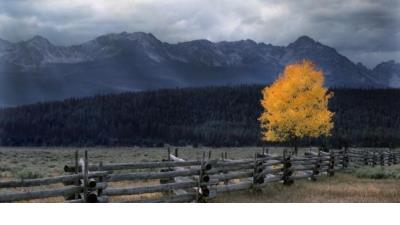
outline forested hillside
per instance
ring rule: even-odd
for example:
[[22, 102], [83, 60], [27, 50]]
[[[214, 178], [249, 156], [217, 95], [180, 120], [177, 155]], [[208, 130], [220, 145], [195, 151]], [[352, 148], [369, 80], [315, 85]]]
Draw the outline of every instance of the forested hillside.
[[[251, 86], [193, 88], [165, 90], [107, 95], [80, 99], [70, 99], [58, 102], [43, 103], [0, 110], [0, 130], [1, 144], [8, 146], [95, 146], [99, 145], [112, 146], [138, 145], [143, 146], [160, 146], [164, 144], [179, 145], [234, 146], [261, 145], [259, 124], [257, 119], [261, 112], [260, 100], [262, 86]], [[335, 126], [332, 136], [327, 139], [331, 145], [384, 146], [400, 144], [400, 90], [394, 89], [374, 90], [337, 89], [328, 107], [335, 113]], [[320, 140], [303, 140], [303, 145], [320, 144]]]

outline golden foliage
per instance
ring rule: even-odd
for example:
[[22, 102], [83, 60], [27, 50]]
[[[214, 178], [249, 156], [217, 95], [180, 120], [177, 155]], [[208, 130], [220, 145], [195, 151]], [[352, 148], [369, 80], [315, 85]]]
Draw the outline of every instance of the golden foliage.
[[323, 72], [316, 69], [314, 64], [311, 61], [305, 60], [301, 62], [287, 65], [282, 75], [269, 87], [265, 87], [262, 91], [263, 98], [261, 101], [264, 111], [259, 118], [263, 132], [263, 139], [269, 141], [285, 141], [296, 138], [309, 137], [317, 137], [321, 135], [329, 135], [333, 125], [332, 119], [333, 113], [328, 110], [328, 101], [333, 95], [333, 93], [328, 93], [327, 89], [323, 87], [324, 79]]

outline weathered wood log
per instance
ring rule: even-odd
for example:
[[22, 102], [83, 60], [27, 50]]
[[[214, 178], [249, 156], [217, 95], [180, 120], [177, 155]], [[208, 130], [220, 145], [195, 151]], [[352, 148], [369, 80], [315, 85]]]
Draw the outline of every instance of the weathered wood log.
[[306, 161], [298, 161], [292, 162], [292, 166], [298, 166], [298, 165], [302, 166], [311, 165], [316, 165], [314, 164], [322, 162], [328, 163], [329, 161], [313, 160], [310, 160]]
[[252, 177], [253, 173], [252, 171], [247, 171], [249, 172], [236, 172], [232, 173], [222, 174], [213, 175], [212, 178], [214, 179], [218, 179], [220, 182], [223, 181], [242, 178], [248, 177]]
[[[174, 180], [175, 183], [194, 182], [193, 178], [185, 177], [174, 177], [173, 181]], [[172, 190], [175, 195], [185, 195], [189, 193], [184, 189], [175, 189], [173, 190]], [[180, 172], [187, 171], [185, 168], [181, 167], [176, 167], [173, 169]], [[200, 174], [202, 172], [198, 169], [195, 170]], [[196, 188], [192, 188], [197, 192], [198, 190]]]
[[[212, 160], [206, 163], [204, 164], [206, 165], [201, 165], [201, 163], [199, 164], [203, 167], [201, 168], [207, 171], [212, 169], [213, 165], [216, 165], [218, 162], [218, 160]], [[178, 162], [187, 162], [187, 161], [181, 158], [179, 158], [173, 155], [170, 155], [170, 159], [173, 161]]]
[[293, 162], [302, 161], [306, 161], [321, 160], [329, 160], [329, 157], [325, 156], [319, 156], [321, 157], [315, 156], [311, 156], [313, 157], [299, 157], [291, 158], [292, 163]]
[[[127, 188], [109, 188], [103, 191], [104, 196], [105, 195], [111, 196], [120, 195], [129, 195], [140, 194], [158, 192], [162, 192], [177, 189], [185, 189], [195, 187], [199, 184], [195, 181], [192, 182], [172, 183], [156, 185], [154, 186], [141, 187]], [[211, 184], [210, 185], [216, 184], [219, 181], [215, 180], [217, 181], [210, 180], [210, 182], [206, 184], [202, 184], [199, 186]]]
[[249, 189], [251, 188], [253, 184], [252, 181], [244, 181], [246, 182], [241, 182], [237, 184], [230, 184], [219, 186], [217, 186], [217, 193], [227, 192], [243, 190]]
[[107, 188], [108, 187], [108, 183], [106, 182], [97, 182], [95, 187], [92, 188], [95, 189], [101, 189], [102, 190]]
[[[237, 166], [246, 165], [250, 165], [254, 166], [254, 160], [249, 160], [245, 159], [247, 160], [234, 160], [218, 161], [215, 167], [224, 167]], [[278, 160], [264, 160], [266, 161], [262, 161], [264, 166], [269, 166], [279, 164], [282, 162]]]
[[73, 186], [75, 187], [66, 187], [58, 189], [47, 190], [41, 191], [36, 191], [20, 193], [2, 193], [0, 196], [0, 202], [12, 202], [17, 201], [28, 200], [44, 198], [62, 196], [74, 194], [74, 193], [82, 191], [82, 187], [77, 187]]
[[263, 169], [265, 170], [261, 173], [259, 173], [263, 176], [267, 175], [268, 174], [273, 174], [278, 173], [283, 171], [283, 168], [272, 168], [268, 169]]
[[[130, 163], [108, 164], [104, 164], [102, 169], [108, 171], [112, 170], [116, 170], [135, 169], [143, 169], [156, 168], [177, 167], [192, 166], [201, 165], [201, 161], [185, 161], [181, 162], [169, 161], [163, 161], [159, 162], [152, 162], [134, 163]], [[65, 167], [64, 165], [64, 171], [67, 172], [74, 172], [75, 168], [74, 166], [70, 166], [66, 165]], [[89, 170], [92, 171], [97, 171], [98, 169], [98, 165], [89, 165]], [[213, 159], [212, 161], [209, 162], [213, 162]]]
[[[84, 179], [82, 174], [72, 174], [74, 175], [69, 175], [53, 177], [48, 178], [28, 179], [18, 180], [4, 181], [0, 181], [0, 188], [9, 188], [24, 187], [28, 187], [46, 185], [54, 184], [59, 183], [64, 183], [73, 182], [69, 184], [71, 184], [76, 180], [80, 179]], [[105, 176], [111, 172], [105, 171], [98, 171], [96, 172], [92, 172], [88, 174], [89, 178], [93, 178], [101, 176]]]
[[296, 180], [300, 179], [309, 178], [313, 176], [312, 172], [308, 173], [307, 173], [300, 175], [295, 175], [291, 177], [292, 179]]
[[193, 181], [191, 182], [171, 183], [163, 184], [152, 186], [141, 187], [127, 188], [109, 188], [103, 191], [104, 196], [105, 195], [111, 196], [120, 195], [129, 195], [140, 194], [156, 192], [162, 192], [169, 191], [175, 189], [183, 189], [195, 187], [197, 186], [197, 182]]
[[260, 189], [261, 188], [266, 186], [270, 184], [275, 182], [279, 182], [282, 181], [282, 176], [275, 176], [271, 177], [266, 177], [264, 178], [264, 182], [261, 184], [259, 184]]
[[308, 165], [304, 166], [293, 166], [291, 169], [294, 171], [298, 171], [311, 170], [315, 168], [315, 165]]
[[117, 174], [112, 174], [107, 177], [107, 180], [110, 182], [120, 181], [129, 180], [134, 180], [151, 179], [155, 179], [172, 178], [180, 176], [188, 176], [199, 175], [201, 170], [197, 169], [188, 169], [186, 170], [171, 171], [165, 172], [143, 172], [137, 173]]
[[211, 169], [213, 170], [208, 171], [208, 174], [212, 175], [213, 174], [225, 173], [223, 172], [227, 171], [231, 172], [235, 171], [251, 169], [255, 168], [254, 167], [254, 165], [250, 164], [247, 164], [243, 165], [238, 165], [232, 166], [234, 165], [227, 167], [229, 166], [223, 167], [218, 167]]

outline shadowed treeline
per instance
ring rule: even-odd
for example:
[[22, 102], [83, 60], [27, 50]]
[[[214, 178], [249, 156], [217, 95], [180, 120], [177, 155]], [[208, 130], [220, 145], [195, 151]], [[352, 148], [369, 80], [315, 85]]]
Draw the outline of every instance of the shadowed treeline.
[[[90, 98], [73, 99], [57, 102], [43, 103], [0, 110], [0, 130], [1, 144], [9, 146], [123, 146], [128, 145], [151, 146], [161, 146], [166, 143], [176, 145], [237, 146], [261, 145], [259, 124], [257, 120], [262, 110], [260, 104], [262, 86], [254, 85], [246, 85], [233, 87], [215, 87], [176, 89], [98, 96]], [[383, 146], [396, 145], [400, 144], [400, 101], [400, 90], [394, 89], [369, 90], [349, 89], [334, 89], [335, 94], [329, 104], [329, 109], [335, 112], [333, 133], [327, 142], [333, 145]], [[318, 145], [322, 141], [308, 139], [302, 141], [302, 145]]]

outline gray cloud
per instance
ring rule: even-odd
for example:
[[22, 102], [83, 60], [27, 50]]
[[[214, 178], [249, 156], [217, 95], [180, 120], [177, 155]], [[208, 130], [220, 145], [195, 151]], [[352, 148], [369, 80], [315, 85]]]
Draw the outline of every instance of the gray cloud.
[[316, 1], [299, 0], [295, 1], [287, 0], [280, 1], [276, 0], [218, 0], [166, 0], [162, 1], [150, 0], [34, 0], [1, 0], [0, 5], [0, 37], [12, 41], [26, 40], [37, 34], [47, 37], [54, 43], [64, 45], [83, 42], [105, 33], [126, 31], [130, 32], [137, 31], [151, 32], [161, 40], [171, 42], [176, 42], [204, 38], [214, 41], [248, 39], [279, 45], [286, 45], [302, 35], [308, 35], [325, 44], [330, 45], [356, 62], [360, 61], [369, 66], [373, 66], [382, 61], [392, 59], [400, 61], [400, 15], [400, 3], [396, 0], [375, 1], [371, 0], [346, 0]]

